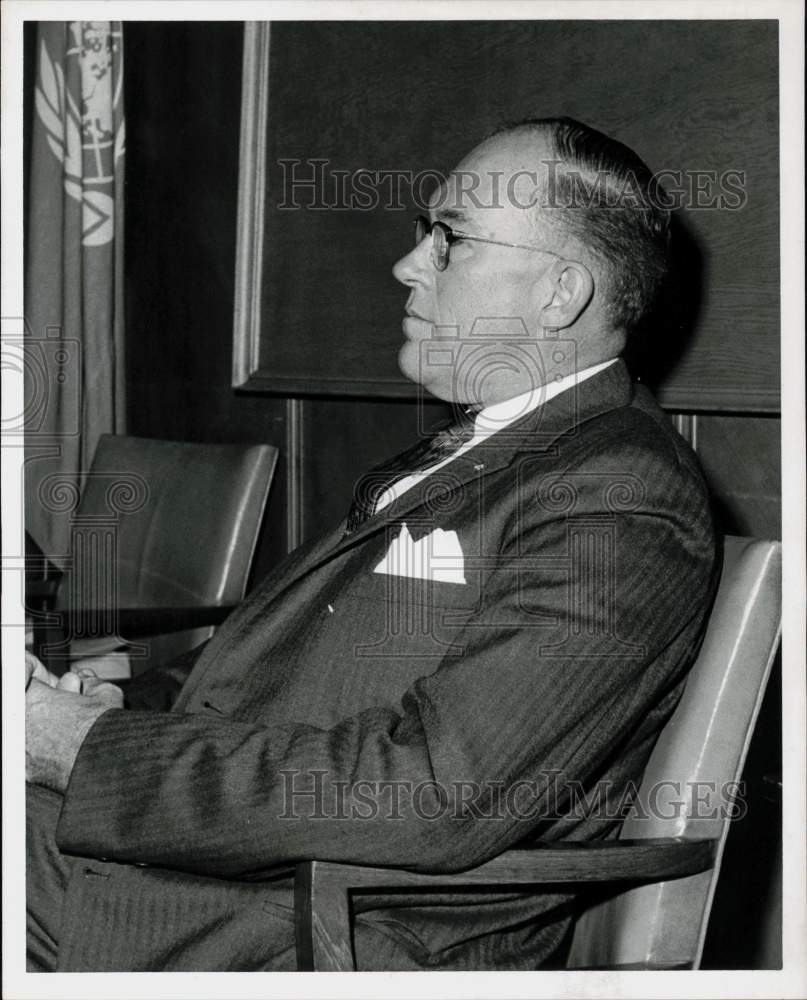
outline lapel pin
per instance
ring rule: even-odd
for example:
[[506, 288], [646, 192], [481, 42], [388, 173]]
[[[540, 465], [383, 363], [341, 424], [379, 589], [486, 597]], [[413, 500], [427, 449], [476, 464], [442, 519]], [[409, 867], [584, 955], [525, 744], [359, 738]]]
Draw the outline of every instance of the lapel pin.
[[474, 470], [477, 471], [482, 471], [484, 468], [484, 463], [479, 463], [474, 465]]

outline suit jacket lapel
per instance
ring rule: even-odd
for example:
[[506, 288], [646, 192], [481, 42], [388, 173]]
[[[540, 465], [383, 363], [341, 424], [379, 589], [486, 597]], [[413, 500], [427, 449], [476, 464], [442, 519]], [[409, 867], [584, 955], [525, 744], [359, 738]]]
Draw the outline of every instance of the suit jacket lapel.
[[[622, 359], [582, 384], [560, 394], [453, 460], [445, 468], [454, 489], [462, 489], [467, 483], [505, 468], [520, 454], [532, 452], [546, 453], [554, 447], [558, 438], [584, 422], [612, 409], [629, 404], [633, 394], [632, 381]], [[354, 547], [392, 522], [400, 522], [423, 506], [430, 483], [427, 477], [366, 522], [351, 535], [344, 536], [345, 521], [313, 545], [300, 561], [263, 598], [267, 601], [272, 600], [299, 579], [325, 562]]]

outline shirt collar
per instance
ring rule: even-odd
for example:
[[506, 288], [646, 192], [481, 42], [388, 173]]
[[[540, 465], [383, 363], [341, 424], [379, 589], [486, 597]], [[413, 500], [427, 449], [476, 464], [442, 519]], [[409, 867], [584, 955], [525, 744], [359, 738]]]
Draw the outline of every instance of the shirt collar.
[[540, 386], [519, 395], [484, 408], [476, 414], [474, 436], [487, 436], [507, 426], [568, 389], [592, 377], [616, 362], [616, 357], [558, 378], [546, 385]]

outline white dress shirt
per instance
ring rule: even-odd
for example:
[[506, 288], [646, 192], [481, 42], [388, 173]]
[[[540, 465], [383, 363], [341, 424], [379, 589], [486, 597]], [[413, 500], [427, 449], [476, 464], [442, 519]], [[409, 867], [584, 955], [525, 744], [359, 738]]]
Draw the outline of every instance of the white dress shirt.
[[560, 394], [590, 378], [613, 364], [618, 359], [614, 358], [557, 379], [547, 385], [537, 387], [522, 394], [484, 408], [476, 415], [473, 436], [448, 457], [428, 468], [406, 476], [391, 485], [379, 498], [375, 507], [376, 513], [387, 506], [415, 485], [489, 437]]

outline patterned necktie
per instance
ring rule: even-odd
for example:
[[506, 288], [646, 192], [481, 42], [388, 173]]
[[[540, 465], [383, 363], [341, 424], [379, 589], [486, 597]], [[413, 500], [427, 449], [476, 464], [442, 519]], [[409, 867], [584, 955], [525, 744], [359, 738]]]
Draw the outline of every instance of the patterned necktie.
[[376, 466], [359, 479], [354, 490], [353, 502], [348, 516], [345, 534], [352, 534], [375, 513], [378, 500], [390, 487], [403, 478], [437, 464], [455, 453], [462, 445], [473, 437], [476, 413], [469, 409], [457, 420], [446, 420], [434, 426], [428, 436], [395, 457]]

